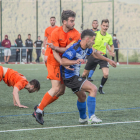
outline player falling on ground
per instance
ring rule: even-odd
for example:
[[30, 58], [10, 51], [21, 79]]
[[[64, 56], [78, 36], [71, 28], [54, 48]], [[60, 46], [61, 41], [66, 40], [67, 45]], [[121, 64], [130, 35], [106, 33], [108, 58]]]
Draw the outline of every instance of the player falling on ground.
[[[79, 112], [80, 115], [79, 122], [84, 123], [88, 121], [88, 123], [100, 123], [103, 121], [101, 120], [95, 116], [96, 98], [97, 88], [96, 86], [84, 78], [79, 76], [80, 74], [80, 70], [81, 62], [83, 62], [86, 55], [91, 55], [97, 59], [99, 59], [107, 62], [114, 67], [116, 67], [116, 66], [115, 62], [105, 57], [98, 53], [93, 51], [92, 46], [94, 43], [94, 41], [96, 34], [90, 30], [86, 29], [88, 30], [84, 30], [81, 35], [81, 40], [74, 44], [68, 49], [66, 51], [62, 56], [62, 60], [61, 61], [62, 67], [61, 70], [64, 83], [67, 87], [71, 88], [72, 90], [78, 97], [77, 105]], [[87, 119], [86, 110], [86, 93], [84, 92], [88, 92], [89, 94], [87, 101], [88, 110], [89, 120]], [[74, 69], [72, 72], [64, 67], [62, 66], [70, 66], [70, 68]]]
[[50, 53], [48, 57], [47, 64], [48, 74], [47, 79], [48, 77], [51, 81], [52, 87], [44, 96], [39, 106], [35, 106], [33, 115], [36, 119], [36, 121], [43, 125], [44, 121], [43, 120], [42, 114], [45, 107], [49, 104], [53, 102], [58, 99], [59, 96], [64, 94], [65, 90], [65, 86], [62, 82], [61, 74], [60, 73], [61, 56], [63, 55], [57, 52], [60, 48], [60, 53], [61, 51], [63, 52], [67, 49], [66, 46], [70, 47], [69, 46], [75, 41], [77, 42], [78, 41], [80, 37], [80, 33], [74, 28], [75, 22], [74, 24], [76, 13], [70, 10], [65, 10], [67, 11], [63, 11], [61, 16], [63, 25], [54, 30], [51, 35], [51, 41], [56, 48], [57, 46], [57, 51], [53, 50], [53, 53]]
[[28, 108], [27, 106], [21, 105], [19, 98], [18, 92], [24, 88], [28, 90], [29, 93], [36, 92], [34, 91], [39, 91], [40, 87], [40, 85], [39, 81], [35, 79], [30, 81], [29, 83], [26, 78], [27, 77], [23, 77], [25, 76], [21, 74], [16, 71], [15, 71], [12, 69], [0, 66], [0, 81], [4, 80], [3, 81], [9, 86], [12, 86], [13, 88], [13, 100], [14, 106], [17, 106], [23, 108]]
[[[107, 31], [109, 27], [109, 21], [108, 19], [104, 19], [103, 21], [102, 19], [101, 26], [101, 31], [99, 31], [96, 33], [95, 44], [93, 45], [94, 49], [103, 53], [105, 57], [107, 57], [106, 53], [106, 49], [107, 43], [112, 48], [112, 52], [114, 52], [114, 48], [112, 40], [112, 36], [111, 35], [107, 33]], [[88, 62], [86, 64], [82, 77], [86, 77], [88, 74], [90, 70], [95, 69], [98, 64], [100, 65], [100, 69], [101, 68], [103, 73], [103, 77], [102, 77], [100, 86], [98, 90], [101, 93], [99, 94], [104, 94], [104, 91], [103, 93], [102, 89], [108, 78], [109, 73], [109, 69], [107, 61], [101, 60], [98, 59], [91, 55], [91, 56], [88, 57]]]
[[47, 59], [49, 55], [50, 51], [51, 53], [51, 48], [49, 48], [47, 44], [46, 48], [46, 52], [44, 49], [45, 49], [45, 45], [48, 43], [46, 42], [51, 43], [51, 34], [54, 29], [58, 28], [59, 27], [55, 25], [56, 21], [56, 19], [53, 15], [51, 18], [50, 16], [50, 22], [51, 26], [47, 27], [45, 30], [44, 39], [43, 43], [43, 47], [42, 52], [44, 56], [44, 59], [46, 67], [47, 67]]

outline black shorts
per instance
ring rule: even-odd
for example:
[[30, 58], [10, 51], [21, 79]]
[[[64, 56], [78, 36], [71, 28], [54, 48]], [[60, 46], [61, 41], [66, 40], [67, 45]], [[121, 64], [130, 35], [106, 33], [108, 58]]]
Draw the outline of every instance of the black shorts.
[[[91, 54], [88, 58], [88, 60], [85, 67], [86, 70], [95, 70], [98, 64], [99, 64], [101, 69], [104, 67], [110, 68], [108, 66], [108, 62], [106, 61], [94, 58]], [[107, 55], [103, 55], [106, 57], [107, 57]]]
[[64, 79], [63, 78], [64, 83], [67, 87], [72, 89], [73, 92], [77, 92], [80, 91], [82, 86], [86, 80], [86, 78], [80, 77], [76, 75], [70, 78]]

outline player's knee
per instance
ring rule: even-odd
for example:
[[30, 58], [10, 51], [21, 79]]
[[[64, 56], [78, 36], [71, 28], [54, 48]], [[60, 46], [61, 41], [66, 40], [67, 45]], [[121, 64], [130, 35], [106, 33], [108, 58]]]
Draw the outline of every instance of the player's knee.
[[90, 96], [92, 96], [96, 97], [97, 91], [97, 87], [95, 85], [91, 85], [93, 86], [90, 86]]
[[103, 74], [104, 78], [108, 78], [108, 73], [105, 73]]
[[78, 99], [79, 102], [85, 102], [86, 100], [86, 94], [79, 94]]

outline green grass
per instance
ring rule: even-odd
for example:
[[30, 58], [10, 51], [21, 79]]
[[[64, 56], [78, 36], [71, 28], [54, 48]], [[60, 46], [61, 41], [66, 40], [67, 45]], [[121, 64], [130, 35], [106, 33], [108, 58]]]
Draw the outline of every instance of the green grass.
[[[5, 130], [25, 129], [61, 126], [79, 125], [78, 121], [79, 117], [77, 110], [76, 101], [77, 103], [77, 97], [73, 94], [71, 90], [67, 88], [65, 94], [62, 96], [55, 102], [44, 109], [45, 113], [55, 113], [53, 114], [45, 114], [44, 119], [45, 122], [43, 126], [39, 125], [31, 115], [33, 112], [33, 107], [40, 102], [43, 96], [51, 87], [50, 81], [46, 80], [47, 72], [45, 65], [2, 65], [16, 70], [26, 76], [28, 80], [37, 79], [41, 82], [41, 90], [37, 93], [28, 93], [25, 89], [19, 92], [21, 104], [26, 105], [30, 108], [26, 109], [20, 108], [13, 106], [12, 97], [12, 87], [7, 87], [4, 82], [0, 82], [0, 127], [0, 131]], [[140, 106], [140, 78], [139, 76], [140, 66], [132, 65], [119, 65], [116, 69], [111, 67], [108, 81], [104, 87], [105, 95], [97, 94], [96, 115], [103, 120], [103, 123], [116, 122], [132, 121], [136, 121], [140, 120], [140, 109], [137, 108]], [[0, 133], [0, 140], [28, 140], [32, 139], [37, 140], [45, 140], [43, 139], [52, 140], [64, 140], [62, 139], [71, 140], [109, 140], [140, 140], [140, 123], [133, 123], [129, 124], [117, 124], [113, 125], [91, 126], [68, 128], [63, 128], [42, 130], [38, 130], [14, 132], [10, 132]], [[94, 79], [94, 84], [99, 87], [102, 76], [102, 71], [97, 68], [92, 78]], [[121, 109], [124, 108], [136, 108], [136, 109], [113, 110], [111, 111], [108, 109]], [[71, 112], [67, 113], [56, 114], [56, 112]], [[84, 64], [81, 68], [81, 74], [84, 68]], [[18, 115], [16, 116], [9, 116], [11, 115]], [[104, 109], [106, 111], [100, 111]], [[1, 116], [6, 116], [2, 118]]]

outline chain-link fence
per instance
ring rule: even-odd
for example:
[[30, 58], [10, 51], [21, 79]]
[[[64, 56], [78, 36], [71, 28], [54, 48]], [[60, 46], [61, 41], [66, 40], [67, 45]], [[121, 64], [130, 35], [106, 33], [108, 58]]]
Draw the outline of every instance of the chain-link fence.
[[[59, 27], [61, 24], [61, 12], [64, 10], [70, 9], [76, 12], [76, 16], [75, 27], [80, 33], [82, 29], [92, 28], [91, 24], [93, 19], [97, 19], [101, 24], [102, 19], [108, 18], [110, 22], [110, 26], [108, 32], [111, 34], [116, 33], [117, 37], [120, 42], [120, 48], [127, 48], [131, 49], [135, 48], [139, 48], [140, 44], [139, 34], [140, 32], [140, 2], [136, 0], [121, 0], [0, 0], [0, 32], [1, 42], [4, 38], [4, 35], [8, 35], [13, 46], [18, 34], [20, 34], [24, 43], [27, 38], [27, 36], [30, 32], [33, 43], [37, 38], [38, 35], [41, 36], [42, 41], [44, 38], [44, 31], [50, 24], [49, 20], [51, 16], [56, 16], [56, 23]], [[139, 51], [130, 51], [129, 55], [133, 56], [136, 52], [139, 57]], [[127, 56], [127, 52], [120, 50], [121, 56], [125, 57]], [[100, 24], [99, 28], [100, 30]]]

